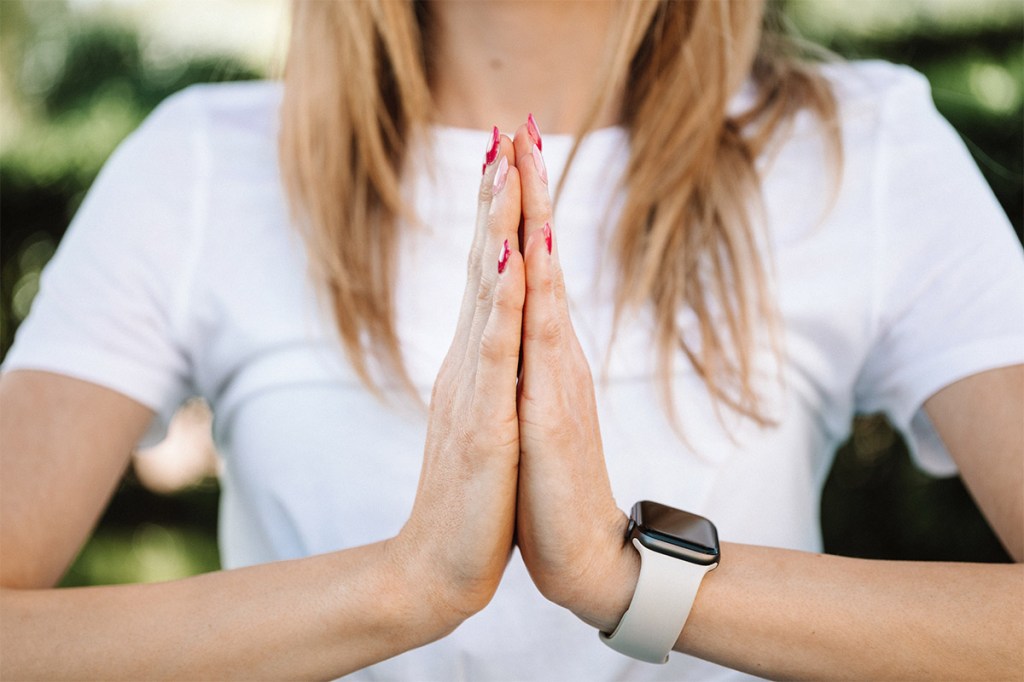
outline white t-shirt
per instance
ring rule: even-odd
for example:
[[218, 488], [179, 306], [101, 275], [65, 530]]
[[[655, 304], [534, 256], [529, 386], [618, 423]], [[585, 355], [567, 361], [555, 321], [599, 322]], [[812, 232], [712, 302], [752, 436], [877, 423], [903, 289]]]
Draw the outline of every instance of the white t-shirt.
[[[819, 495], [836, 446], [847, 437], [855, 411], [884, 411], [909, 437], [915, 457], [930, 472], [949, 475], [956, 469], [919, 409], [925, 399], [953, 381], [986, 369], [1024, 362], [1024, 262], [1020, 245], [957, 134], [935, 111], [925, 78], [907, 69], [876, 62], [826, 67], [839, 97], [844, 148], [842, 183], [833, 206], [828, 161], [813, 117], [802, 113], [779, 155], [761, 162], [768, 221], [766, 252], [782, 322], [785, 356], [781, 383], [764, 380], [776, 426], [764, 429], [727, 413], [730, 435], [717, 419], [703, 384], [681, 357], [673, 377], [677, 407], [691, 450], [676, 437], [659, 401], [647, 313], [627, 320], [608, 354], [615, 263], [603, 250], [619, 199], [613, 189], [623, 170], [628, 142], [624, 129], [608, 128], [589, 134], [572, 169], [554, 220], [577, 332], [598, 379], [597, 396], [610, 480], [620, 507], [648, 498], [706, 515], [716, 523], [723, 540], [819, 551]], [[219, 532], [223, 564], [232, 567], [326, 552], [379, 540], [397, 534], [411, 509], [421, 463], [427, 416], [409, 407], [382, 405], [365, 390], [343, 357], [333, 324], [307, 279], [307, 259], [301, 239], [290, 224], [275, 157], [281, 84], [259, 82], [193, 87], [165, 102], [115, 153], [95, 183], [42, 279], [41, 290], [3, 367], [51, 370], [111, 387], [168, 417], [184, 397], [199, 392], [214, 406], [215, 438], [225, 461]], [[355, 679], [578, 680], [743, 677], [676, 653], [665, 667], [639, 663], [606, 649], [593, 630], [538, 594], [516, 554], [491, 605], [446, 638], [353, 675]], [[474, 222], [479, 170], [488, 132], [435, 127], [434, 172], [414, 171], [406, 183], [425, 226], [404, 231], [397, 287], [397, 323], [410, 373], [426, 399], [455, 328]], [[562, 174], [571, 138], [547, 134], [544, 149], [553, 187]], [[776, 376], [765, 352], [764, 377]]]

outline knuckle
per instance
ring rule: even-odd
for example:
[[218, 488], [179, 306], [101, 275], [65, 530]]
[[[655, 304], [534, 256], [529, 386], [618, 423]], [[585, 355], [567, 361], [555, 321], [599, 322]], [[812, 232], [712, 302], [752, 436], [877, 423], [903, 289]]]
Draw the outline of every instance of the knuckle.
[[481, 441], [479, 431], [464, 425], [457, 429], [453, 435], [452, 444], [454, 448], [453, 454], [459, 463], [460, 468], [472, 467], [472, 464], [477, 460], [476, 456], [481, 450]]
[[444, 359], [438, 373], [432, 388], [431, 397], [432, 403], [441, 398], [450, 394], [452, 386], [452, 376], [457, 373], [454, 365], [453, 354], [451, 349]]
[[499, 210], [493, 210], [488, 214], [486, 225], [486, 231], [492, 238], [500, 241], [507, 234], [511, 232], [510, 219]]
[[500, 400], [495, 400], [493, 395], [478, 395], [474, 400], [471, 407], [473, 423], [479, 424], [482, 435], [478, 436], [475, 442], [477, 446], [486, 448], [489, 453], [514, 448], [518, 450], [519, 443], [518, 439], [519, 423], [515, 410]]
[[560, 322], [557, 318], [549, 316], [525, 326], [524, 335], [529, 340], [551, 345], [557, 344], [560, 341], [562, 333], [562, 326]]
[[552, 271], [549, 277], [549, 281], [548, 285], [555, 294], [558, 299], [565, 300], [566, 292], [565, 282], [560, 267], [556, 266]]
[[549, 424], [547, 436], [550, 440], [557, 448], [561, 449], [570, 448], [572, 444], [580, 442], [581, 434], [585, 432], [578, 423], [578, 421], [570, 417], [557, 423]]
[[507, 360], [514, 356], [518, 357], [518, 350], [507, 340], [502, 338], [491, 329], [485, 330], [480, 342], [479, 351], [480, 358], [485, 362], [492, 363], [499, 363]]
[[456, 384], [450, 373], [441, 373], [435, 381], [431, 390], [430, 407], [431, 414], [436, 416], [450, 414], [455, 401]]
[[489, 181], [485, 178], [481, 180], [478, 195], [478, 202], [480, 206], [480, 210], [485, 210], [493, 197], [493, 180]]
[[491, 305], [495, 287], [495, 282], [492, 278], [485, 276], [481, 276], [476, 295], [478, 304], [489, 306]]
[[467, 280], [471, 281], [475, 279], [479, 276], [480, 268], [480, 252], [478, 247], [473, 246], [470, 251], [467, 261], [466, 270]]
[[546, 191], [541, 191], [534, 197], [535, 207], [535, 211], [532, 217], [538, 221], [551, 222], [553, 213], [551, 200], [550, 197]]
[[493, 301], [493, 306], [500, 314], [507, 315], [521, 315], [523, 303], [521, 296], [517, 296], [511, 287], [499, 287], [495, 293]]
[[527, 278], [527, 285], [529, 293], [538, 294], [542, 294], [552, 291], [553, 287], [553, 276], [550, 270], [541, 269], [537, 274]]

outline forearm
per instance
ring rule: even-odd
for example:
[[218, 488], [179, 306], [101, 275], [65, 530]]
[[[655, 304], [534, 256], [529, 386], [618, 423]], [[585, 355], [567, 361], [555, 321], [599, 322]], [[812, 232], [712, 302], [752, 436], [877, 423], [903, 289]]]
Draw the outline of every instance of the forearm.
[[386, 542], [309, 558], [218, 572], [168, 583], [50, 590], [2, 590], [2, 675], [4, 679], [59, 678], [106, 679], [127, 678], [333, 678], [437, 639], [457, 624], [438, 617], [429, 594], [413, 594], [419, 587], [394, 558]]
[[722, 548], [723, 564], [706, 576], [676, 649], [724, 665], [770, 678], [949, 679], [1021, 679], [1024, 660], [1024, 566], [860, 560], [729, 543]]

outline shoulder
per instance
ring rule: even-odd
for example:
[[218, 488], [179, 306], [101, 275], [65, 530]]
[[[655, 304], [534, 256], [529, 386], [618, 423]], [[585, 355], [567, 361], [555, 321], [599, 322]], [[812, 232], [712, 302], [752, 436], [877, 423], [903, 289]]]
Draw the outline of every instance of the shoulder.
[[878, 104], [894, 96], [925, 96], [931, 91], [925, 76], [910, 67], [879, 60], [867, 60], [865, 61], [843, 61], [824, 63], [818, 67], [821, 73], [829, 82], [841, 108]]
[[945, 137], [953, 130], [934, 106], [930, 83], [924, 75], [909, 67], [878, 60], [822, 64], [819, 69], [830, 85], [836, 101], [838, 117], [845, 146], [851, 152], [858, 148], [878, 150], [879, 146], [888, 146], [936, 136]]
[[[165, 210], [172, 204], [183, 210], [194, 200], [194, 188], [210, 179], [210, 173], [220, 159], [227, 157], [237, 159], [239, 150], [251, 156], [265, 149], [267, 138], [276, 139], [277, 112], [280, 90], [276, 82], [255, 81], [251, 82], [190, 86], [166, 98], [146, 118], [118, 147], [104, 166], [95, 184], [93, 204], [107, 197], [118, 203], [134, 198], [141, 205], [160, 206]], [[103, 192], [103, 187], [115, 187], [117, 191]]]
[[[835, 101], [835, 120], [824, 121], [809, 110], [800, 111], [783, 145], [791, 158], [800, 157], [801, 164], [811, 160], [820, 165], [829, 163], [826, 142], [832, 131], [838, 132], [841, 152], [843, 189], [854, 187], [868, 191], [871, 201], [898, 190], [901, 195], [912, 186], [918, 194], [940, 184], [924, 182], [928, 176], [938, 173], [969, 180], [984, 194], [984, 182], [975, 182], [981, 177], [960, 135], [936, 108], [928, 78], [910, 67], [874, 60], [819, 64], [816, 68], [829, 85]], [[896, 188], [900, 181], [906, 186]]]
[[239, 82], [192, 85], [168, 97], [153, 111], [140, 128], [140, 132], [150, 135], [173, 135], [201, 131], [206, 134], [223, 134], [264, 135], [276, 132], [278, 116], [282, 93], [281, 83], [277, 81], [244, 81]]
[[880, 167], [891, 153], [899, 154], [909, 150], [916, 154], [924, 147], [930, 148], [930, 153], [962, 155], [963, 144], [954, 130], [938, 111], [932, 101], [930, 84], [925, 76], [909, 67], [878, 60], [866, 61], [837, 61], [818, 64], [814, 68], [826, 82], [835, 102], [834, 118], [825, 120], [818, 112], [805, 108], [796, 113], [791, 125], [783, 128], [775, 154], [769, 153], [760, 160], [763, 164], [814, 166], [817, 173], [829, 168], [837, 158], [833, 152], [832, 135], [838, 135], [844, 189], [849, 189], [850, 181], [863, 189], [881, 180]]
[[277, 106], [280, 90], [276, 82], [250, 82], [191, 86], [165, 99], [116, 149], [91, 187], [68, 233], [72, 241], [89, 241], [104, 245], [104, 250], [126, 246], [133, 239], [140, 242], [138, 248], [149, 248], [148, 244], [179, 244], [196, 240], [205, 223], [204, 217], [214, 191], [258, 168], [274, 165]]
[[154, 207], [161, 205], [165, 211], [171, 205], [184, 215], [203, 212], [211, 199], [212, 187], [221, 195], [244, 183], [252, 185], [256, 178], [276, 182], [279, 109], [282, 89], [280, 83], [273, 80], [193, 85], [165, 98], [118, 148], [100, 173], [112, 183], [130, 187], [141, 203]]

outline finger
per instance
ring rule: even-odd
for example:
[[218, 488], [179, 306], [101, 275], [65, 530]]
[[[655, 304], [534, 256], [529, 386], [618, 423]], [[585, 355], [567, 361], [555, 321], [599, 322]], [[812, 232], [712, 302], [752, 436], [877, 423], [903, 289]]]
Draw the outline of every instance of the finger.
[[507, 266], [506, 243], [510, 251], [519, 252], [518, 233], [521, 205], [520, 181], [518, 170], [510, 165], [508, 157], [501, 157], [495, 175], [484, 237], [474, 315], [466, 352], [472, 354], [478, 352], [478, 344], [493, 308], [493, 297], [500, 274], [498, 264], [501, 259], [505, 260], [501, 270]]
[[460, 318], [455, 341], [464, 351], [469, 337], [476, 305], [482, 267], [482, 261], [495, 179], [502, 156], [512, 160], [512, 146], [510, 138], [501, 135], [495, 126], [488, 140], [488, 147], [485, 153], [478, 195], [478, 203], [473, 240], [467, 261], [467, 281], [461, 307]]
[[522, 179], [522, 211], [525, 236], [541, 229], [543, 225], [552, 223], [552, 204], [549, 191], [547, 171], [542, 152], [542, 140], [536, 122], [531, 113], [526, 124], [518, 127], [514, 139], [516, 164]]
[[[493, 194], [493, 185], [500, 159], [504, 155], [509, 153], [508, 137], [501, 134], [496, 125], [488, 138], [488, 145], [485, 152], [478, 194], [478, 205], [474, 233], [474, 239], [471, 254], [470, 264], [479, 266], [479, 252], [483, 247], [483, 238], [485, 234], [486, 222], [490, 204]], [[472, 279], [476, 281], [480, 275], [478, 271]]]
[[564, 286], [557, 258], [557, 245], [549, 225], [545, 225], [528, 234], [524, 252], [525, 274], [525, 294], [522, 327], [522, 380], [520, 388], [523, 398], [528, 400], [543, 399], [558, 390], [555, 385], [565, 345], [573, 333], [564, 301]]
[[[501, 425], [494, 422], [514, 412], [525, 287], [523, 257], [508, 239], [499, 247], [498, 258], [493, 264], [496, 277], [491, 310], [481, 334], [477, 358], [476, 383], [474, 394], [474, 408], [484, 424], [488, 424], [497, 429]], [[509, 406], [514, 407], [510, 413]]]

